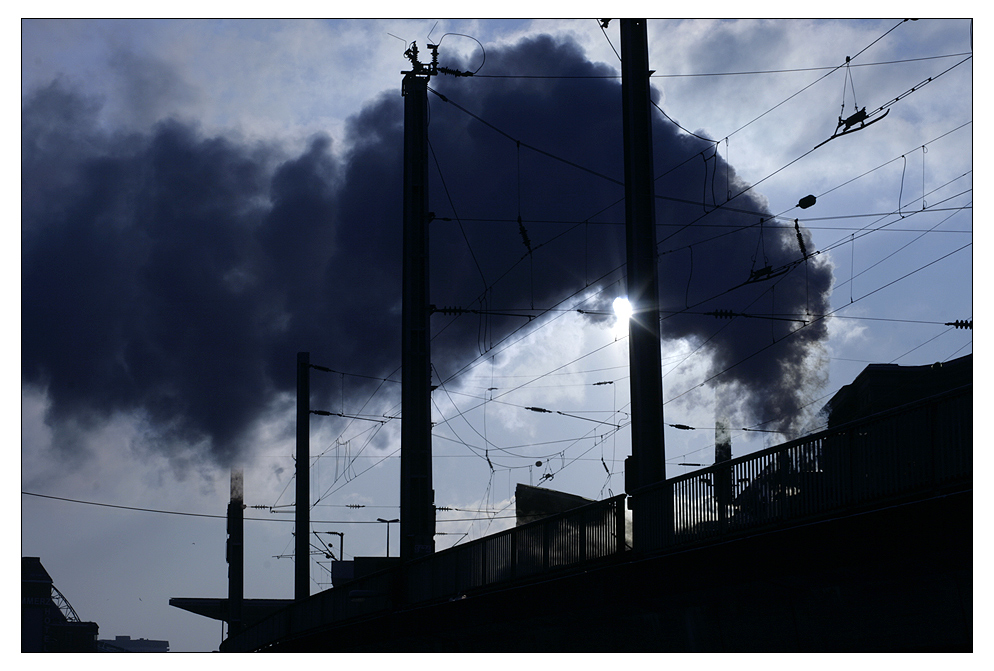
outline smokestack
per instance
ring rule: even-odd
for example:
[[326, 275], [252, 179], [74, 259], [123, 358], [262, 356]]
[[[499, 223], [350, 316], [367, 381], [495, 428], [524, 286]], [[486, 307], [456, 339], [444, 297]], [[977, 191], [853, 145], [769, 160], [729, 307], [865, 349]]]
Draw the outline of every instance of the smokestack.
[[234, 468], [231, 471], [231, 497], [227, 512], [227, 533], [226, 560], [228, 564], [228, 579], [229, 579], [227, 608], [227, 619], [229, 630], [229, 636], [239, 632], [243, 626], [242, 612], [243, 598], [244, 557], [243, 552], [243, 525], [244, 495], [243, 470]]
[[[716, 467], [731, 459], [731, 445], [730, 424], [727, 407], [724, 403], [722, 389], [720, 385], [716, 390], [715, 409], [715, 451], [714, 462]], [[718, 515], [719, 528], [725, 528], [727, 518], [728, 508], [731, 502], [732, 486], [730, 468], [715, 468], [714, 473], [715, 493]]]
[[731, 460], [731, 438], [728, 417], [722, 417], [720, 418], [716, 417], [715, 424], [715, 455], [714, 460], [715, 464]]

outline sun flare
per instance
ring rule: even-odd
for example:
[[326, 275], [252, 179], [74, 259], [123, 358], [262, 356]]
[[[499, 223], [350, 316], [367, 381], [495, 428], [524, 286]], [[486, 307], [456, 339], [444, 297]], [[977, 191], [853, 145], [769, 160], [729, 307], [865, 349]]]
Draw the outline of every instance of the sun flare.
[[631, 304], [626, 297], [618, 297], [613, 302], [613, 309], [616, 317], [616, 321], [613, 329], [616, 338], [620, 338], [628, 335], [629, 321], [633, 312]]

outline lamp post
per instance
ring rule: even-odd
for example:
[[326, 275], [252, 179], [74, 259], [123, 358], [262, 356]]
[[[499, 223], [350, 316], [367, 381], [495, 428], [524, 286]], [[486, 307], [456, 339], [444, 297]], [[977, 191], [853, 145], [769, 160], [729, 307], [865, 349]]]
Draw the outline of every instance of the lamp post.
[[401, 521], [398, 519], [390, 519], [390, 520], [379, 518], [376, 520], [386, 524], [387, 528], [386, 543], [386, 556], [389, 557], [389, 547], [390, 525], [391, 523], [395, 523]]

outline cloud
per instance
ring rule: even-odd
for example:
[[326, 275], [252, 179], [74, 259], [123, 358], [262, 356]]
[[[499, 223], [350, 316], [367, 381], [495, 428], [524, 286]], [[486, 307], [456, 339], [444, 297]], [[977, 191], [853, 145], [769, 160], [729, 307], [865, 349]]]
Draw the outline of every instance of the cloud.
[[[99, 127], [100, 101], [55, 80], [23, 100], [23, 322], [22, 383], [48, 394], [47, 419], [57, 448], [68, 454], [81, 449], [73, 434], [98, 427], [120, 413], [138, 413], [148, 421], [142, 444], [156, 452], [201, 445], [222, 466], [242, 454], [278, 398], [294, 390], [295, 352], [311, 351], [314, 363], [385, 377], [399, 366], [403, 100], [394, 90], [374, 99], [347, 122], [342, 156], [328, 136], [316, 135], [293, 156], [276, 142], [250, 143], [173, 119], [160, 120], [150, 131], [115, 134]], [[434, 95], [430, 102], [432, 303], [493, 311], [551, 307], [582, 291], [606, 289], [592, 306], [607, 309], [623, 276], [620, 85], [616, 79], [439, 79], [430, 85], [501, 132]], [[663, 335], [705, 345], [716, 380], [741, 385], [750, 415], [789, 428], [801, 388], [818, 377], [809, 370], [809, 353], [827, 334], [817, 323], [789, 337], [790, 322], [740, 318], [724, 323], [701, 313], [719, 308], [767, 315], [823, 312], [832, 271], [815, 257], [802, 264], [794, 229], [758, 224], [763, 215], [716, 208], [726, 200], [714, 183], [745, 188], [721, 159], [696, 157], [708, 144], [681, 133], [657, 114], [653, 129], [657, 180]], [[518, 316], [434, 316], [433, 365], [443, 382], [524, 322]], [[553, 71], [563, 75], [607, 74], [610, 67], [589, 62], [575, 42], [540, 36], [487, 51], [487, 73], [518, 75]], [[124, 58], [134, 92], [147, 91], [153, 79], [172, 83], [151, 93], [167, 98], [185, 87], [162, 74], [162, 64]], [[764, 212], [762, 199], [749, 193], [728, 204], [740, 210]], [[747, 283], [757, 270], [792, 267], [774, 280]], [[476, 53], [447, 65], [468, 68]]]

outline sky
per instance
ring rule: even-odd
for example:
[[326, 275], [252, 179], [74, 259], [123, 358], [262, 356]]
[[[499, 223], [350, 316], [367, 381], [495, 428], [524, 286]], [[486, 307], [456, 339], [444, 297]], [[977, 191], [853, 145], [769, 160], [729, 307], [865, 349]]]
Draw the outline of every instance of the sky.
[[[430, 302], [465, 312], [432, 315], [433, 472], [440, 550], [514, 525], [514, 486], [529, 483], [598, 500], [624, 492], [624, 459], [631, 451], [627, 332], [610, 307], [625, 291], [619, 21], [426, 19], [317, 21], [37, 20], [21, 22], [21, 553], [39, 557], [82, 619], [99, 623], [101, 637], [168, 639], [172, 651], [215, 651], [223, 625], [167, 605], [170, 597], [226, 597], [225, 515], [232, 466], [245, 471], [245, 598], [292, 598], [296, 353], [331, 371], [313, 370], [311, 407], [336, 414], [311, 418], [311, 462], [312, 594], [329, 586], [328, 557], [385, 555], [388, 519], [399, 517], [400, 358], [403, 100], [399, 89], [409, 45], [438, 44], [439, 64], [473, 76], [436, 75], [429, 83]], [[971, 20], [650, 20], [648, 28], [660, 286], [666, 469], [669, 478], [713, 463], [715, 419], [729, 421], [735, 458], [823, 427], [819, 409], [870, 363], [931, 364], [972, 354], [972, 331], [947, 325], [973, 318], [973, 68]], [[873, 124], [843, 136], [839, 121], [864, 108]], [[397, 524], [389, 530], [391, 556], [399, 552]]]

